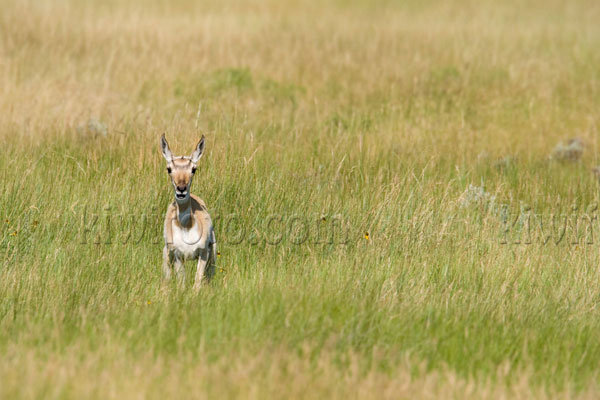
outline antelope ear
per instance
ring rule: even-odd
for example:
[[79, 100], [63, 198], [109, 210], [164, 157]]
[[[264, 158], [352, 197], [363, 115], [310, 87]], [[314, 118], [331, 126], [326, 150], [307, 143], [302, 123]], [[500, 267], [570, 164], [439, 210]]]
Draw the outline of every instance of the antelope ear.
[[191, 158], [192, 163], [196, 164], [198, 162], [202, 155], [204, 150], [204, 135], [203, 135], [197, 145], [195, 149], [190, 158]]
[[164, 157], [166, 159], [167, 163], [171, 162], [173, 157], [171, 152], [167, 141], [165, 137], [165, 133], [162, 134], [160, 143], [161, 145], [161, 150]]

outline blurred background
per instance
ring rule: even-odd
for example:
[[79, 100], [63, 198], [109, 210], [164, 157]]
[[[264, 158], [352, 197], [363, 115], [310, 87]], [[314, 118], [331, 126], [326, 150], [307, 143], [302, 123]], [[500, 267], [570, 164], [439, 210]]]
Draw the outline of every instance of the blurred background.
[[[600, 272], [595, 230], [598, 195], [598, 135], [600, 111], [600, 1], [388, 1], [382, 0], [148, 1], [0, 0], [0, 355], [0, 398], [318, 397], [429, 398], [598, 397], [600, 346]], [[214, 217], [236, 216], [236, 230], [216, 221], [220, 254], [215, 279], [198, 294], [160, 282], [162, 214], [173, 197], [158, 144], [163, 131], [176, 155], [188, 155], [203, 133], [208, 143], [191, 191], [204, 199]], [[529, 211], [546, 217], [570, 215], [564, 234], [525, 220]], [[322, 225], [330, 227], [337, 220], [348, 238], [335, 243], [313, 240]], [[121, 239], [142, 220], [148, 236], [140, 242]], [[309, 240], [294, 243], [293, 220], [305, 221]], [[276, 246], [268, 243], [273, 230], [285, 236]], [[267, 225], [271, 215], [281, 216], [281, 224]], [[521, 239], [532, 226], [530, 245]], [[230, 240], [243, 228], [243, 241]]]

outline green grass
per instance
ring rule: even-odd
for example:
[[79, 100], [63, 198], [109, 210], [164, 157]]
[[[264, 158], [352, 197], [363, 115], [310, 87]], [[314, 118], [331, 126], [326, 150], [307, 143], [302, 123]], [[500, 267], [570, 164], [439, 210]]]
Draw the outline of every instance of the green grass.
[[[0, 137], [0, 255], [0, 396], [5, 397], [388, 397], [597, 397], [600, 353], [600, 281], [597, 219], [592, 244], [582, 227], [566, 224], [564, 241], [543, 244], [534, 224], [532, 244], [516, 244], [522, 224], [509, 228], [509, 244], [501, 244], [505, 226], [499, 208], [481, 203], [462, 208], [461, 196], [470, 184], [483, 187], [516, 219], [523, 204], [547, 219], [553, 214], [583, 215], [599, 202], [597, 181], [590, 170], [597, 163], [600, 99], [599, 8], [594, 2], [534, 2], [526, 6], [512, 2], [409, 3], [341, 1], [324, 6], [312, 1], [248, 3], [136, 2], [85, 3], [59, 1], [27, 4], [3, 2], [0, 29]], [[205, 200], [215, 220], [220, 253], [215, 278], [198, 293], [161, 282], [162, 218], [172, 195], [157, 140], [164, 130], [175, 154], [188, 154], [203, 132], [208, 144], [191, 191]], [[557, 142], [578, 136], [586, 142], [583, 158], [570, 164], [548, 159]], [[80, 134], [89, 118], [97, 118], [108, 127], [107, 137]], [[187, 263], [188, 282], [192, 281], [194, 265]], [[498, 159], [511, 156], [511, 163], [499, 166]]]

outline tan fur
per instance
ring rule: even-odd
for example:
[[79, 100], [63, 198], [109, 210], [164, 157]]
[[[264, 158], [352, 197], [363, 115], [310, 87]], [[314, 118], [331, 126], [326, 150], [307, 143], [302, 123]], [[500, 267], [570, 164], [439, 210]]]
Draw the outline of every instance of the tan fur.
[[[189, 221], [194, 223], [195, 229], [199, 229], [199, 234], [201, 231], [205, 238], [210, 228], [212, 228], [212, 222], [204, 201], [195, 195], [191, 194], [191, 200], [192, 214], [193, 218]], [[166, 212], [164, 224], [165, 224], [165, 242], [167, 246], [172, 245], [173, 241], [172, 224], [180, 227], [184, 227], [177, 218], [177, 213], [178, 209], [177, 204], [174, 200], [168, 207]], [[189, 228], [193, 225], [189, 224], [185, 228]]]
[[183, 158], [173, 159], [173, 169], [171, 175], [172, 183], [179, 186], [184, 186], [189, 184], [192, 178], [192, 175], [190, 171], [192, 164], [190, 160]]
[[164, 222], [163, 272], [166, 279], [171, 279], [171, 267], [173, 267], [181, 284], [183, 284], [185, 275], [182, 264], [187, 260], [192, 259], [198, 260], [194, 287], [198, 289], [205, 278], [209, 279], [214, 272], [215, 267], [216, 243], [212, 221], [204, 201], [190, 192], [196, 164], [202, 154], [204, 146], [204, 136], [200, 141], [191, 157], [173, 157], [164, 136], [160, 139], [163, 155], [167, 161], [167, 169], [177, 198], [168, 206]]

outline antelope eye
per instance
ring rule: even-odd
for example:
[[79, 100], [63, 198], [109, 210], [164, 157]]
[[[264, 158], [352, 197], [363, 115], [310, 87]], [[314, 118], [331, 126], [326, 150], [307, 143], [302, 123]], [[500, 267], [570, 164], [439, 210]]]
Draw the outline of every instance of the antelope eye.
[[192, 172], [193, 175], [196, 171], [196, 167], [193, 167], [191, 172]]
[[172, 170], [170, 167], [167, 167], [167, 171], [169, 174], [173, 171]]

